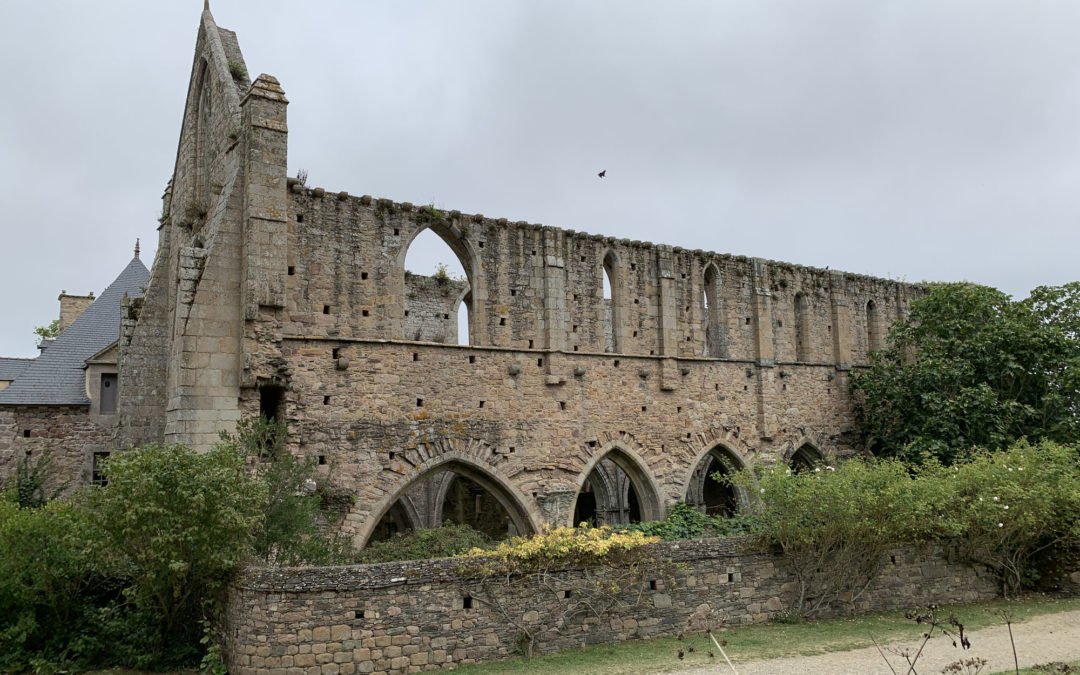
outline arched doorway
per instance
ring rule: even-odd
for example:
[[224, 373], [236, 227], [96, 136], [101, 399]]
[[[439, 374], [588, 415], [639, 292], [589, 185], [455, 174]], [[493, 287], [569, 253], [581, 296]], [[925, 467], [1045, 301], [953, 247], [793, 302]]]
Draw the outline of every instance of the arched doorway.
[[805, 471], [811, 471], [819, 467], [823, 462], [823, 458], [820, 452], [809, 443], [804, 443], [790, 457], [788, 464], [793, 471], [797, 473]]
[[581, 485], [576, 499], [572, 524], [576, 525], [585, 522], [595, 526], [626, 524], [663, 518], [660, 500], [652, 478], [638, 461], [625, 451], [617, 447], [610, 450], [593, 463]]
[[717, 480], [714, 476], [731, 476], [745, 466], [735, 455], [722, 445], [715, 445], [700, 458], [690, 478], [685, 499], [686, 503], [700, 509], [709, 515], [717, 515], [728, 517], [735, 516], [746, 502], [746, 498], [740, 489], [722, 480]]

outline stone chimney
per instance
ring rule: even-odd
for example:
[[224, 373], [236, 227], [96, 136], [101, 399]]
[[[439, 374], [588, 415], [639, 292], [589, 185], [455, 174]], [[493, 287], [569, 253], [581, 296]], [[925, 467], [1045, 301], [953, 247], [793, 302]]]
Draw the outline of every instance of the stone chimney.
[[66, 291], [62, 291], [58, 298], [61, 303], [59, 321], [59, 328], [61, 333], [68, 327], [94, 302], [95, 298], [92, 292], [88, 295], [84, 296], [72, 295], [66, 293]]

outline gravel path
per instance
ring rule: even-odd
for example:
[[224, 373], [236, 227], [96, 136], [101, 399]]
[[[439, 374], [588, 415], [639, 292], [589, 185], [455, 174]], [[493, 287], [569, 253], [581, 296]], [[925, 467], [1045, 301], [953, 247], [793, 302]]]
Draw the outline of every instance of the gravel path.
[[[1013, 626], [1020, 668], [1053, 661], [1068, 661], [1080, 659], [1080, 610], [1034, 617]], [[843, 652], [757, 661], [734, 664], [740, 675], [828, 675], [832, 674], [893, 675], [876, 648], [872, 647]], [[934, 637], [926, 646], [917, 663], [917, 672], [922, 674], [941, 673], [945, 666], [961, 659], [981, 657], [989, 662], [981, 673], [993, 673], [1013, 669], [1013, 657], [1006, 626], [995, 626], [973, 632], [970, 636], [972, 649], [964, 651], [953, 647], [948, 638]], [[890, 643], [884, 650], [898, 675], [906, 673], [908, 668], [903, 658], [890, 650], [906, 648], [917, 650], [921, 641]], [[678, 675], [713, 675], [732, 672], [722, 661], [717, 666], [679, 671]]]

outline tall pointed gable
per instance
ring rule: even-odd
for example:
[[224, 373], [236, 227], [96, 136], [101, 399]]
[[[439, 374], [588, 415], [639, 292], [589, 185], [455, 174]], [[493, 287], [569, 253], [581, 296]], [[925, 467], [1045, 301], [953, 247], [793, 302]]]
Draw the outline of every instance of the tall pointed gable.
[[245, 352], [245, 336], [266, 313], [284, 307], [287, 239], [287, 99], [275, 78], [261, 74], [252, 84], [235, 33], [218, 27], [208, 8], [201, 15], [173, 175], [164, 196], [158, 249], [144, 300], [129, 305], [119, 346], [119, 440], [123, 444], [162, 439], [204, 448], [216, 442], [220, 431], [232, 430], [239, 418], [241, 397], [250, 396], [258, 383], [254, 373], [262, 359]]
[[180, 216], [190, 221], [205, 217], [217, 185], [222, 185], [223, 156], [234, 143], [241, 119], [240, 99], [251, 83], [235, 32], [218, 27], [210, 10], [206, 7], [201, 16], [177, 153], [170, 203], [165, 205], [166, 214], [180, 212]]

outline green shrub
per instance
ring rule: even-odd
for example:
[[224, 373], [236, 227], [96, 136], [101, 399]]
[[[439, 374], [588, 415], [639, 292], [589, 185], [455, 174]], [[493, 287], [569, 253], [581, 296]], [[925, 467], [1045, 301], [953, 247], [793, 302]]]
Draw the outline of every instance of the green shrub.
[[244, 455], [231, 446], [218, 446], [203, 454], [180, 445], [150, 445], [116, 454], [104, 466], [108, 485], [90, 490], [89, 521], [99, 534], [102, 547], [111, 555], [116, 572], [132, 580], [125, 594], [141, 610], [154, 617], [156, 638], [150, 648], [158, 650], [159, 664], [190, 662], [201, 654], [199, 628], [204, 602], [214, 607], [235, 568], [248, 552], [266, 500], [265, 486], [246, 475]]
[[839, 602], [846, 602], [851, 609], [884, 564], [886, 551], [900, 544], [920, 539], [928, 527], [922, 516], [934, 507], [918, 503], [915, 481], [904, 465], [896, 461], [849, 460], [836, 467], [827, 466], [797, 473], [781, 466], [765, 468], [758, 473], [745, 470], [734, 475], [732, 482], [756, 497], [754, 520], [758, 527], [750, 533], [751, 546], [761, 551], [780, 550], [796, 578], [798, 595], [793, 609], [808, 616], [820, 615]]
[[58, 497], [68, 487], [67, 483], [56, 485], [51, 491], [47, 491], [45, 486], [52, 472], [52, 455], [48, 451], [38, 456], [36, 460], [29, 454], [21, 456], [17, 461], [15, 471], [9, 478], [5, 486], [6, 497], [22, 508], [37, 508]]
[[1080, 539], [1080, 469], [1076, 448], [1046, 442], [1036, 445], [1021, 442], [1004, 451], [978, 453], [971, 460], [950, 468], [939, 468], [926, 477], [937, 482], [936, 492], [945, 495], [944, 508], [946, 516], [935, 523], [938, 538], [952, 541], [960, 555], [972, 562], [986, 565], [995, 570], [1005, 596], [1034, 581], [1034, 558], [1041, 552], [1051, 548], [1065, 550]]
[[322, 565], [339, 563], [344, 560], [344, 544], [326, 535], [319, 526], [322, 504], [321, 495], [315, 490], [317, 461], [313, 456], [301, 462], [283, 447], [287, 430], [284, 423], [261, 418], [239, 422], [235, 434], [222, 434], [222, 447], [258, 460], [253, 467], [254, 476], [263, 486], [267, 495], [252, 542], [253, 553], [264, 562], [286, 565]]
[[442, 527], [429, 529], [421, 528], [395, 533], [387, 541], [371, 543], [354, 555], [354, 562], [367, 564], [393, 561], [444, 558], [463, 554], [474, 548], [487, 548], [495, 543], [482, 533], [464, 524], [459, 525], [447, 522]]
[[721, 537], [748, 534], [754, 530], [755, 522], [752, 514], [743, 514], [733, 517], [726, 517], [718, 515], [708, 515], [696, 508], [684, 503], [677, 503], [670, 510], [666, 519], [659, 521], [649, 521], [625, 525], [618, 525], [614, 529], [626, 531], [639, 531], [648, 536], [656, 536], [665, 541], [712, 537]]

